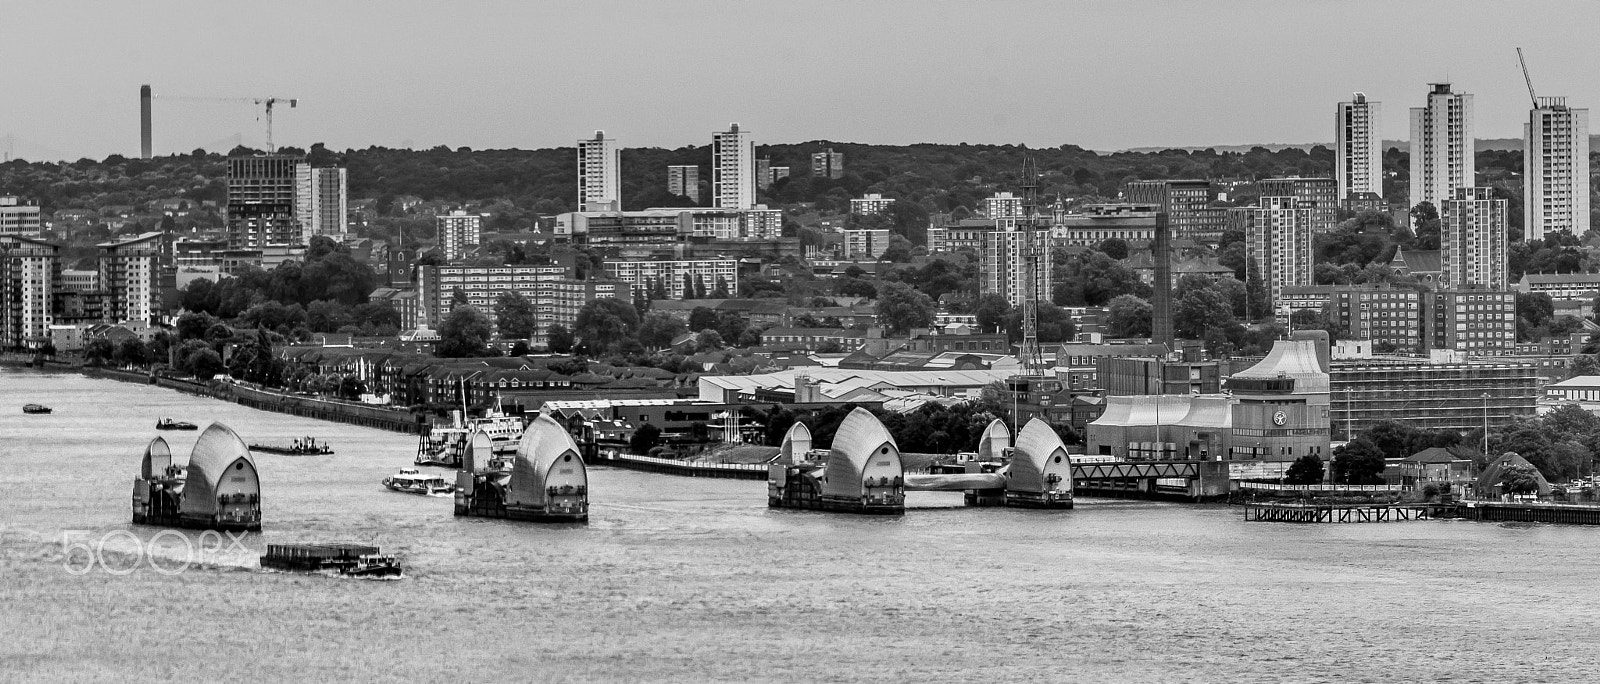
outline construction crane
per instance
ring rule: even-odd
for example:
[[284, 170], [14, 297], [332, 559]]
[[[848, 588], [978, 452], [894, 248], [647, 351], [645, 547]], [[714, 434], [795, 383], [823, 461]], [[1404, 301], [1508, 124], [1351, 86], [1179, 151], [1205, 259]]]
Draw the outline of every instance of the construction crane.
[[172, 96], [159, 98], [167, 100], [195, 102], [233, 103], [245, 103], [263, 107], [264, 111], [266, 128], [266, 141], [267, 153], [275, 152], [275, 147], [273, 143], [273, 114], [275, 106], [281, 103], [287, 103], [290, 108], [295, 108], [298, 102], [298, 98], [271, 97], [247, 98], [203, 97]]
[[1518, 58], [1525, 80], [1532, 104], [1535, 109], [1539, 109], [1539, 104], [1535, 92], [1523, 54], [1522, 49], [1518, 46], [1516, 50]]
[[1042, 291], [1043, 270], [1049, 255], [1047, 246], [1041, 247], [1041, 232], [1038, 225], [1037, 201], [1038, 175], [1032, 157], [1024, 157], [1022, 187], [1024, 191], [1023, 232], [1020, 237], [1024, 242], [1020, 252], [1023, 269], [1023, 339], [1019, 353], [1024, 375], [1031, 377], [1044, 375], [1044, 368], [1037, 330], [1038, 304], [1047, 294]]

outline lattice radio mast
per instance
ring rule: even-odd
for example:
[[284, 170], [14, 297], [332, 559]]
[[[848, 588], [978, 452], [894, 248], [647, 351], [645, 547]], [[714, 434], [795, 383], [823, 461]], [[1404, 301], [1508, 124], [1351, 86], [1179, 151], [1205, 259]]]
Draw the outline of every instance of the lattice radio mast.
[[1045, 250], [1041, 249], [1038, 237], [1038, 176], [1035, 164], [1031, 157], [1024, 157], [1022, 177], [1023, 203], [1022, 234], [1023, 245], [1020, 251], [1023, 275], [1023, 339], [1019, 353], [1024, 375], [1029, 377], [1044, 375], [1044, 365], [1038, 339], [1037, 323], [1038, 303], [1043, 298], [1041, 268], [1047, 268], [1048, 264], [1041, 264]]

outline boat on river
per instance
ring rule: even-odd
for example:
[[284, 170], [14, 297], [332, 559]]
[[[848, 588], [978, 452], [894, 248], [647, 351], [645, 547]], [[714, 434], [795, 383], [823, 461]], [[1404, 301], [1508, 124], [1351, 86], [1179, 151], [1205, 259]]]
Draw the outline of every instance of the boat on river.
[[252, 451], [282, 455], [300, 456], [307, 455], [331, 455], [335, 453], [327, 443], [317, 443], [314, 438], [308, 437], [304, 439], [295, 439], [288, 445], [250, 444], [248, 448]]
[[52, 408], [38, 404], [31, 403], [23, 405], [22, 410], [25, 414], [48, 414], [52, 413]]
[[176, 421], [165, 417], [158, 420], [155, 426], [157, 430], [197, 430], [198, 426], [192, 423], [181, 421]]
[[259, 557], [262, 568], [290, 571], [319, 573], [334, 576], [379, 579], [397, 579], [403, 577], [403, 571], [394, 555], [381, 553], [379, 547], [339, 543], [335, 544], [269, 544], [265, 555]]
[[401, 468], [399, 472], [384, 479], [383, 484], [391, 490], [424, 495], [441, 495], [453, 493], [454, 487], [440, 475], [424, 475], [414, 468]]
[[493, 452], [509, 459], [515, 452], [525, 426], [520, 417], [507, 415], [498, 411], [491, 411], [482, 417], [463, 420], [461, 412], [452, 412], [453, 418], [451, 424], [435, 426], [426, 434], [420, 436], [417, 453], [414, 462], [417, 466], [428, 466], [458, 469], [462, 467], [463, 457], [474, 434], [480, 432], [487, 434], [493, 443]]

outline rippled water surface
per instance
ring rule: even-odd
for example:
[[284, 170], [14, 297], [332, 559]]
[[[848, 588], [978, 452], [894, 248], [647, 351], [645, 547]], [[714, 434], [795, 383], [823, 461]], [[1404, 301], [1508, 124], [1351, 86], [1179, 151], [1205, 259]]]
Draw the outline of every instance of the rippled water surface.
[[[0, 669], [5, 679], [252, 678], [271, 680], [402, 677], [418, 681], [513, 680], [952, 681], [1575, 681], [1599, 666], [1592, 604], [1600, 594], [1600, 528], [1449, 521], [1315, 526], [1245, 523], [1232, 508], [1086, 499], [1069, 512], [959, 508], [960, 495], [915, 494], [904, 518], [873, 518], [767, 509], [762, 482], [694, 479], [593, 468], [591, 523], [562, 527], [453, 517], [450, 500], [390, 492], [378, 482], [413, 458], [416, 440], [403, 435], [252, 410], [149, 386], [0, 368]], [[282, 442], [309, 434], [337, 449], [331, 457], [256, 456], [263, 483], [265, 531], [214, 553], [191, 552], [200, 536], [128, 524], [132, 483], [145, 442], [162, 433], [183, 461], [198, 432], [155, 432], [162, 415], [197, 423], [226, 422], [250, 442]], [[369, 541], [401, 556], [410, 577], [395, 583], [261, 572], [256, 559], [267, 542]], [[78, 576], [67, 572], [61, 538], [75, 530], [102, 548], [108, 566]], [[170, 576], [150, 569], [150, 556], [169, 569], [192, 557], [202, 563]], [[28, 401], [54, 406], [53, 416], [22, 415]]]

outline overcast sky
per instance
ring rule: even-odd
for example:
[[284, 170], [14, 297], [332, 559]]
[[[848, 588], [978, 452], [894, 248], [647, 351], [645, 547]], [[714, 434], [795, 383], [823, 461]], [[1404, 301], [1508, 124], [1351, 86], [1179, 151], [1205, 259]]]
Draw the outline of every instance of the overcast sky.
[[300, 107], [279, 113], [274, 132], [279, 145], [516, 148], [567, 146], [601, 128], [627, 146], [706, 145], [712, 133], [737, 120], [762, 143], [828, 140], [888, 144], [931, 142], [1074, 144], [1093, 149], [1331, 141], [1334, 104], [1358, 90], [1383, 103], [1385, 138], [1405, 139], [1408, 107], [1421, 105], [1427, 82], [1448, 80], [1476, 96], [1477, 137], [1519, 137], [1529, 104], [1513, 48], [1524, 47], [1540, 94], [1568, 96], [1573, 107], [1600, 106], [1600, 46], [1590, 31], [1600, 25], [1600, 2], [1245, 1], [947, 2], [934, 1], [738, 2], [691, 0], [620, 2], [405, 2], [272, 1], [116, 2], [5, 0], [0, 35], [0, 151], [31, 159], [138, 154], [138, 87], [148, 82], [156, 92], [154, 135], [157, 154], [262, 142], [265, 127], [250, 104], [162, 101], [161, 96], [300, 97]]

